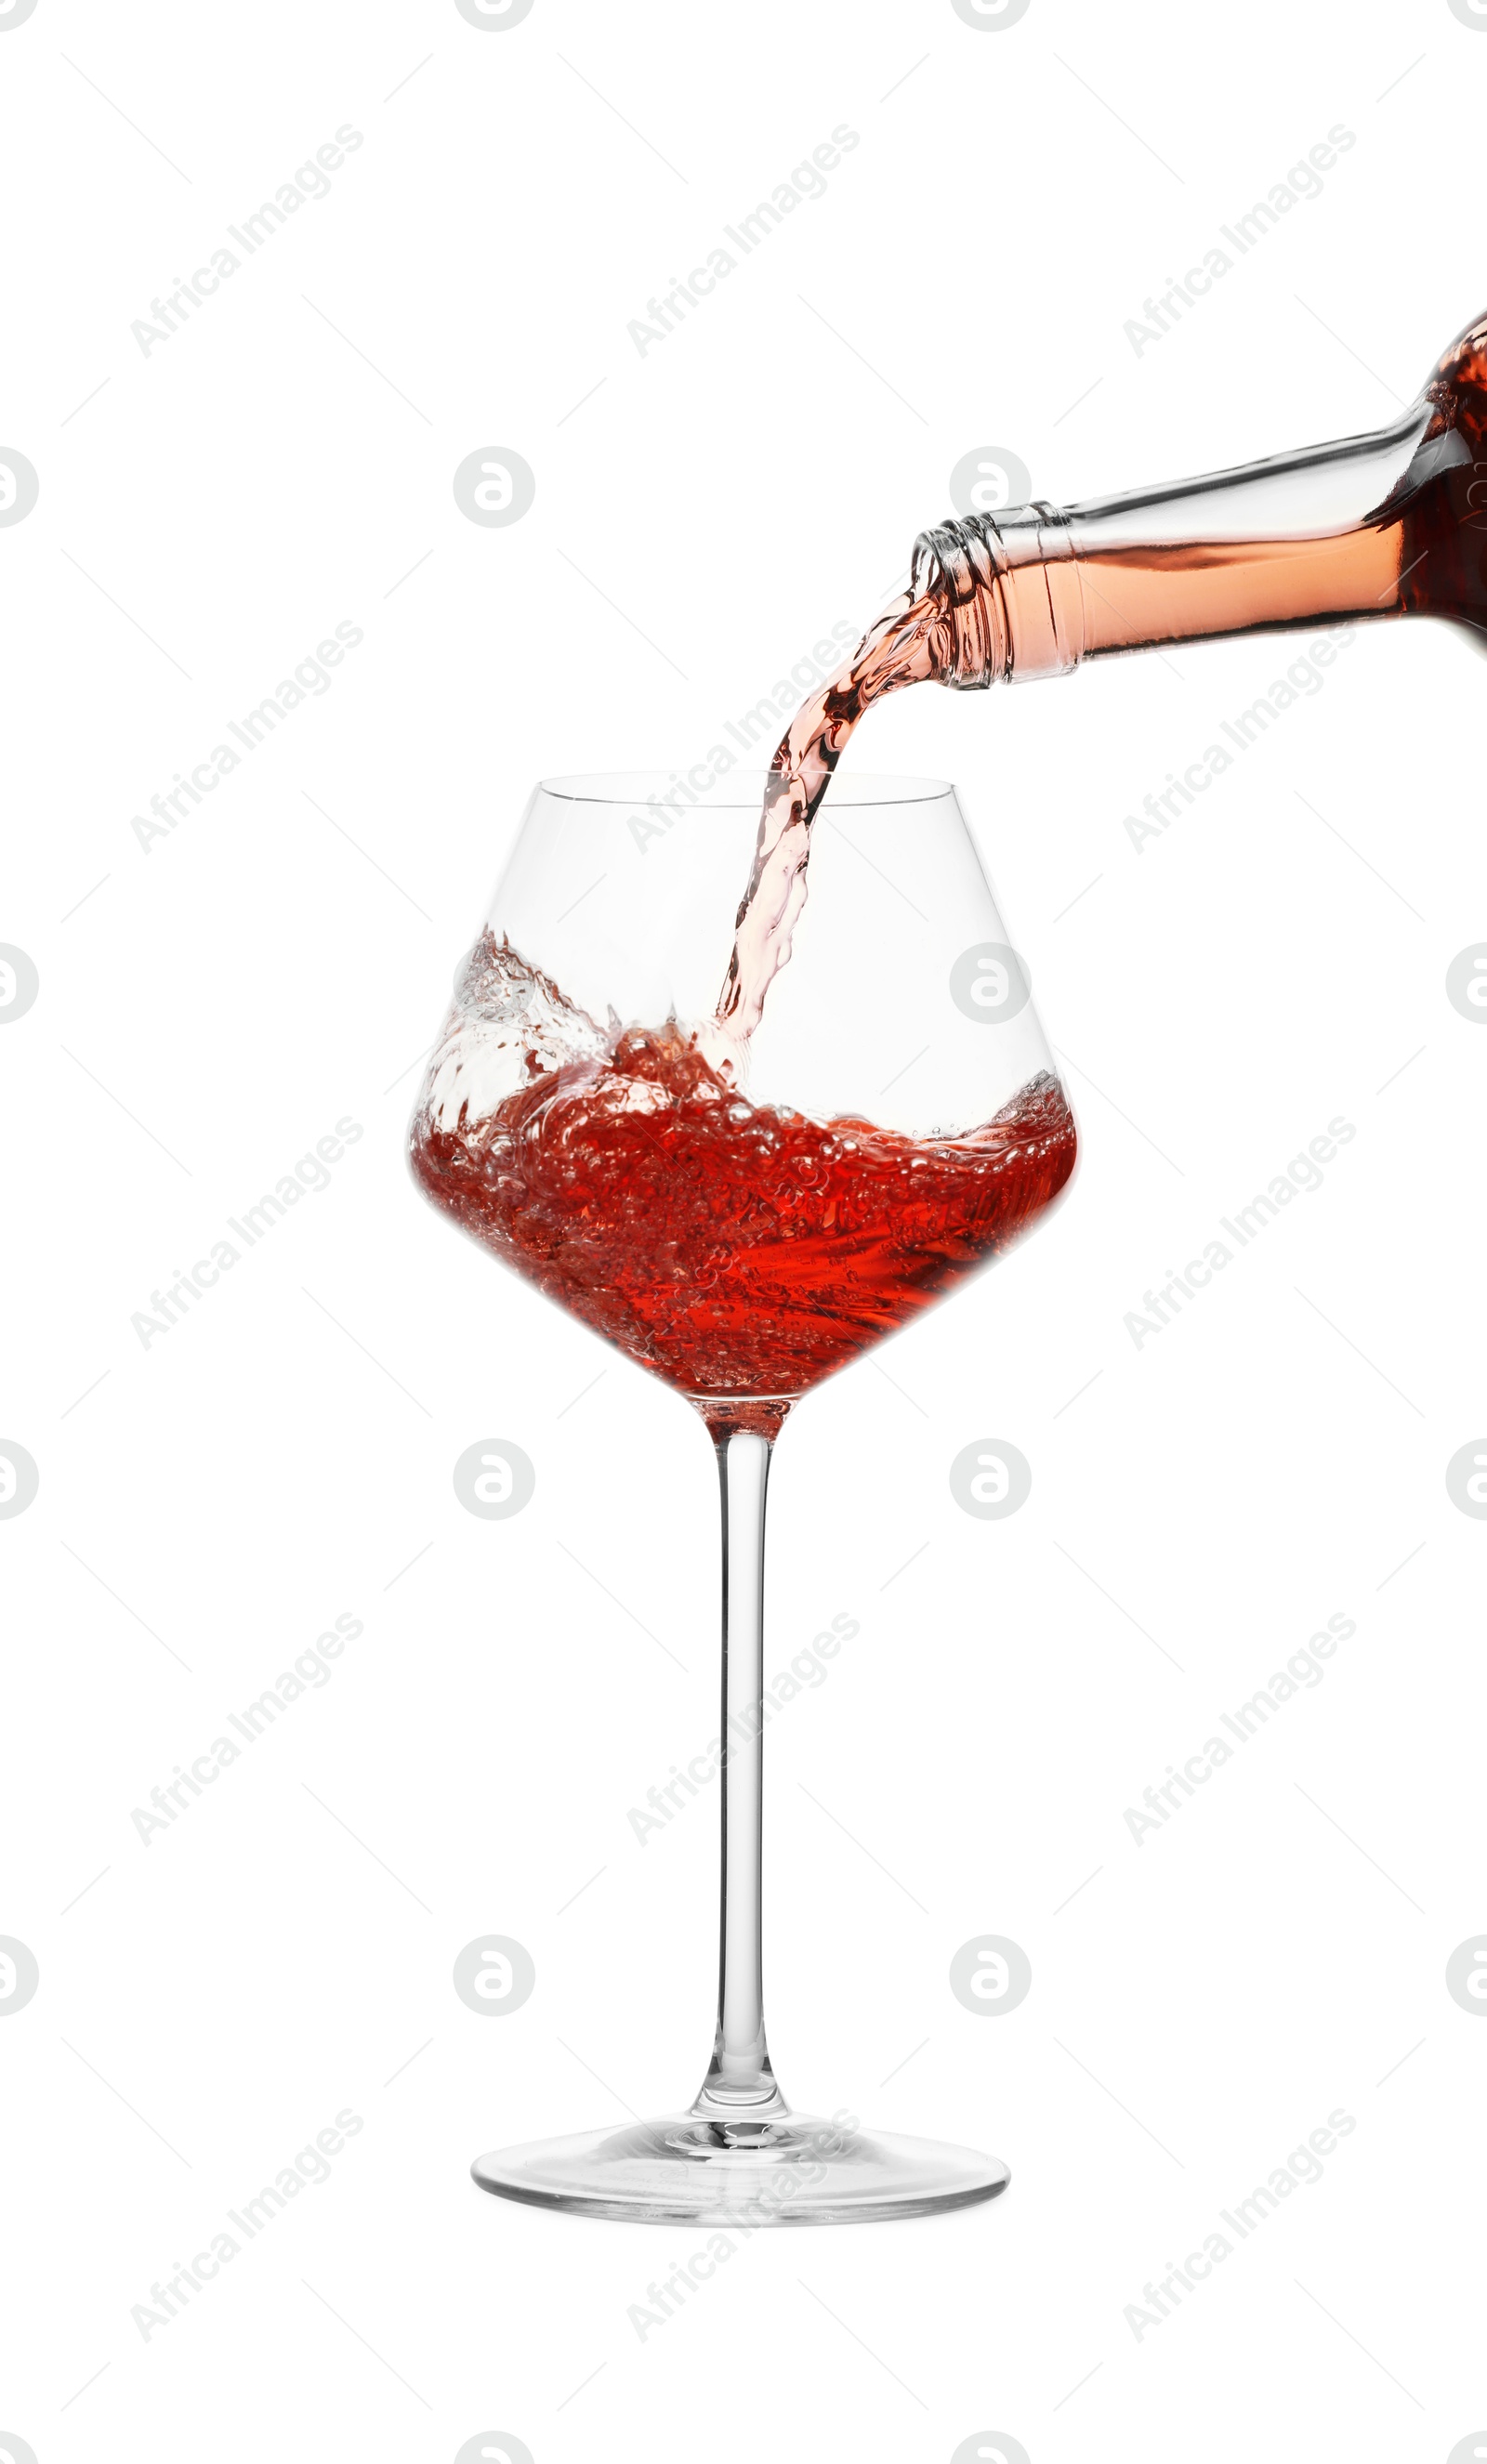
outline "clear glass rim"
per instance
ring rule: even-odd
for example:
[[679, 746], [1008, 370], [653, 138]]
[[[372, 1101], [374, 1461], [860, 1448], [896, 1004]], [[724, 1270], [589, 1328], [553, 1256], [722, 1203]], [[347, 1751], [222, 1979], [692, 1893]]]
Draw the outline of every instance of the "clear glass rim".
[[[760, 810], [767, 770], [726, 773], [725, 781], [699, 792], [689, 787], [685, 773], [648, 771], [564, 775], [539, 781], [537, 793], [565, 802], [624, 806], [679, 797], [681, 810]], [[956, 794], [951, 781], [911, 776], [837, 774], [828, 791], [828, 803], [832, 808], [925, 803], [942, 801]]]

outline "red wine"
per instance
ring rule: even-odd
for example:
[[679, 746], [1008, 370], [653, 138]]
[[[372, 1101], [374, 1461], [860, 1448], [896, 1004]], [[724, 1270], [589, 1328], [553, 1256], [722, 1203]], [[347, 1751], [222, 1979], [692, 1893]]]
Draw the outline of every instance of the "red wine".
[[988, 1123], [964, 1135], [918, 1141], [852, 1117], [826, 1121], [748, 1101], [675, 1023], [605, 1034], [517, 953], [486, 933], [472, 954], [411, 1133], [411, 1168], [427, 1195], [485, 1246], [626, 1353], [699, 1403], [711, 1425], [776, 1427], [791, 1401], [1010, 1244], [1059, 1194], [1075, 1166], [1075, 1124], [1058, 1082], [1042, 1072]]

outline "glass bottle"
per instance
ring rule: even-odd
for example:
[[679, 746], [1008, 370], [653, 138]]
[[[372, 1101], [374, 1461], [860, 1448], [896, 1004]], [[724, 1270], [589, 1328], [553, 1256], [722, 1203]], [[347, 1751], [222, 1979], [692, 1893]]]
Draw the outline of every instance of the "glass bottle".
[[1387, 429], [1189, 480], [1058, 507], [1047, 502], [944, 523], [915, 541], [911, 596], [938, 600], [930, 654], [935, 680], [965, 690], [1066, 672], [1087, 658], [1232, 634], [1413, 615], [1440, 617], [1487, 637], [1487, 316], [1480, 318], [1445, 352], [1416, 403]]

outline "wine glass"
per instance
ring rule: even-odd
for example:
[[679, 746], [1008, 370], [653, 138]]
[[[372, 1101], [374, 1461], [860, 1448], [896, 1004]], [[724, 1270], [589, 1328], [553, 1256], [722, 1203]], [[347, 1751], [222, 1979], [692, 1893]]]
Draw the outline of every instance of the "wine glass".
[[808, 901], [754, 1036], [741, 1047], [713, 1023], [761, 811], [762, 778], [731, 777], [700, 802], [672, 773], [549, 780], [537, 788], [430, 1063], [409, 1133], [411, 1168], [424, 1192], [480, 1243], [692, 1402], [716, 1445], [722, 1505], [721, 1899], [719, 2007], [712, 2060], [687, 2112], [482, 2155], [472, 2168], [482, 2189], [531, 2205], [633, 2221], [820, 2224], [925, 2213], [992, 2198], [1008, 2184], [1006, 2165], [974, 2151], [792, 2113], [775, 2080], [766, 2042], [761, 1966], [763, 1605], [766, 1491], [774, 1440], [798, 1398], [996, 1254], [1057, 1197], [1075, 1165], [1074, 1121], [952, 786], [909, 779], [838, 778], [815, 824]]

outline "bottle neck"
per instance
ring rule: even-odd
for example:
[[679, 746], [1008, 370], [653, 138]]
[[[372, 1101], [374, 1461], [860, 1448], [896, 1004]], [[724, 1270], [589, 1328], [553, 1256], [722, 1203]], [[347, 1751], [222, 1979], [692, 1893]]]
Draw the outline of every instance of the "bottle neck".
[[914, 546], [913, 591], [943, 602], [935, 638], [938, 680], [965, 689], [1066, 672], [1082, 659], [1227, 635], [1399, 614], [1419, 601], [1404, 588], [1411, 508], [1459, 465], [1471, 466], [1473, 449], [1428, 397], [1381, 432], [1175, 484], [1058, 507], [1041, 502], [1005, 515], [973, 517], [923, 534]]

